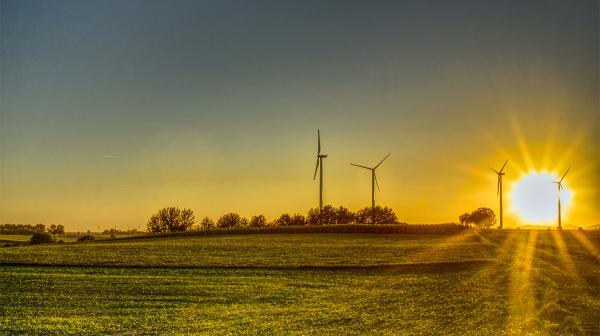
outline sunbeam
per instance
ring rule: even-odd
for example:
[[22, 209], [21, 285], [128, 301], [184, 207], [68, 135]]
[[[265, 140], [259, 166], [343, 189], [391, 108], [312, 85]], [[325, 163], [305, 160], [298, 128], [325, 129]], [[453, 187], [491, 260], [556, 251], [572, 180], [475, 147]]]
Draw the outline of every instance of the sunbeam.
[[529, 329], [530, 324], [534, 322], [536, 317], [535, 304], [535, 298], [530, 281], [530, 274], [532, 269], [533, 259], [536, 247], [538, 231], [533, 230], [528, 233], [526, 242], [524, 234], [520, 236], [521, 240], [516, 248], [511, 267], [511, 276], [509, 290], [510, 299], [509, 310], [509, 318], [506, 327], [506, 332], [510, 334], [521, 334]]

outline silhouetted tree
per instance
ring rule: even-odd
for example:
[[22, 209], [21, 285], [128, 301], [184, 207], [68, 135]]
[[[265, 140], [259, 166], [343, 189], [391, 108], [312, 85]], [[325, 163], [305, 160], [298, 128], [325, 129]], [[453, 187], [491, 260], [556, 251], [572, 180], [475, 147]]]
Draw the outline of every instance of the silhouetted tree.
[[64, 236], [65, 231], [64, 226], [59, 224], [59, 225], [56, 226], [56, 234], [62, 237], [63, 234]]
[[209, 217], [203, 217], [199, 224], [199, 228], [202, 229], [209, 229], [216, 228], [216, 223]]
[[288, 226], [293, 225], [292, 217], [289, 214], [285, 213], [281, 215], [277, 218], [278, 219], [273, 220], [272, 225], [275, 226]]
[[254, 227], [264, 227], [267, 225], [267, 221], [265, 216], [261, 214], [262, 215], [257, 215], [252, 217], [249, 222], [249, 226]]
[[167, 207], [160, 210], [149, 218], [147, 225], [148, 232], [180, 232], [189, 230], [195, 222], [195, 218], [192, 209], [181, 209], [177, 207]]
[[368, 207], [363, 208], [359, 210], [356, 214], [356, 223], [373, 224], [394, 224], [398, 223], [397, 217], [392, 209], [388, 207], [375, 206], [374, 208]]
[[482, 207], [477, 209], [470, 213], [471, 214], [466, 213], [460, 216], [459, 215], [459, 219], [462, 224], [469, 225], [473, 224], [482, 229], [486, 229], [496, 224], [496, 216], [493, 210], [489, 208]]
[[306, 225], [306, 220], [304, 216], [300, 214], [294, 214], [291, 218], [291, 225], [295, 225], [299, 226]]
[[322, 224], [336, 224], [337, 218], [337, 209], [330, 205], [326, 205], [321, 212], [321, 216]]
[[217, 227], [221, 228], [242, 227], [248, 222], [238, 214], [236, 213], [229, 213], [224, 215], [217, 220]]
[[459, 222], [464, 225], [471, 225], [470, 218], [470, 213], [465, 213], [459, 216]]
[[34, 231], [40, 233], [46, 232], [46, 228], [45, 225], [40, 223], [41, 224], [36, 224], [34, 227]]
[[349, 224], [355, 221], [355, 214], [348, 209], [342, 206], [340, 206], [336, 211], [336, 223], [339, 224]]
[[56, 234], [58, 233], [58, 229], [57, 225], [53, 224], [51, 224], [48, 229], [47, 228], [48, 233], [52, 235], [54, 242], [56, 239]]
[[321, 223], [321, 219], [320, 210], [317, 208], [310, 208], [308, 212], [306, 218], [306, 223], [309, 225], [320, 225]]
[[325, 205], [321, 211], [317, 208], [313, 208], [309, 210], [306, 219], [306, 223], [310, 225], [318, 225], [331, 224], [335, 224], [337, 220], [337, 209], [330, 205]]

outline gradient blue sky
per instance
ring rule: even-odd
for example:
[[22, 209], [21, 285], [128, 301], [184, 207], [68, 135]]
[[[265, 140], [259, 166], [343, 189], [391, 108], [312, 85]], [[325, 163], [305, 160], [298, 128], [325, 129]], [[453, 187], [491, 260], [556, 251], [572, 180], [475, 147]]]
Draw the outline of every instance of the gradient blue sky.
[[[73, 231], [108, 227], [137, 228], [159, 207], [173, 204], [192, 208], [198, 217], [235, 211], [247, 216], [261, 212], [271, 218], [283, 212], [304, 212], [318, 203], [317, 184], [312, 181], [317, 127], [322, 130], [324, 151], [331, 156], [326, 160], [325, 202], [355, 209], [369, 204], [369, 175], [348, 163], [373, 164], [389, 151], [393, 153], [378, 173], [382, 189], [377, 202], [395, 208], [401, 220], [412, 222], [445, 222], [455, 220], [460, 213], [478, 206], [496, 207], [495, 178], [486, 168], [512, 158], [507, 183], [532, 170], [560, 171], [573, 164], [570, 184], [576, 195], [567, 220], [574, 225], [600, 224], [600, 169], [598, 1], [96, 1], [0, 1], [1, 52], [0, 67], [0, 223], [61, 223]], [[513, 225], [520, 224], [518, 215], [506, 220]]]

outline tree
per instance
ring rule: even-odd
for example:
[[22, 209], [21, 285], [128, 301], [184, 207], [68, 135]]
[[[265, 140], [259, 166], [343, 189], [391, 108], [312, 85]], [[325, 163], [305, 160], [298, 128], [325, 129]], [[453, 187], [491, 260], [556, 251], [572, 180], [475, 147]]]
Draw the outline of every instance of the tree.
[[217, 227], [222, 228], [241, 227], [243, 226], [248, 222], [238, 214], [236, 213], [228, 213], [219, 218], [217, 222]]
[[465, 213], [459, 216], [459, 222], [464, 225], [470, 225], [470, 213]]
[[306, 220], [304, 216], [300, 214], [294, 214], [291, 218], [291, 225], [301, 226], [306, 224]]
[[356, 223], [373, 224], [394, 224], [398, 223], [397, 217], [392, 209], [388, 207], [375, 206], [374, 208], [368, 207], [359, 210], [356, 214]]
[[209, 217], [205, 217], [200, 221], [199, 228], [202, 229], [211, 229], [216, 227], [216, 223]]
[[330, 205], [325, 205], [327, 206], [324, 206], [321, 212], [321, 220], [322, 224], [336, 224], [337, 220], [337, 209]]
[[254, 227], [263, 227], [267, 225], [267, 221], [265, 216], [261, 214], [262, 215], [259, 215], [253, 216], [249, 222], [249, 226]]
[[147, 225], [148, 232], [181, 232], [189, 230], [195, 222], [195, 218], [192, 209], [181, 209], [177, 207], [168, 207], [161, 209], [149, 218]]
[[59, 225], [56, 226], [56, 235], [57, 233], [60, 237], [61, 236], [65, 234], [65, 231], [64, 226], [59, 224]]
[[355, 221], [355, 214], [348, 209], [342, 206], [340, 206], [336, 211], [336, 223], [339, 224], [349, 224]]
[[306, 221], [307, 225], [320, 225], [321, 223], [321, 219], [320, 210], [317, 208], [310, 208], [307, 214]]
[[337, 221], [337, 209], [330, 205], [325, 205], [322, 210], [315, 208], [311, 208], [308, 212], [306, 219], [306, 223], [310, 225], [314, 225], [335, 224]]
[[48, 233], [52, 235], [53, 236], [53, 240], [56, 241], [56, 239], [55, 237], [58, 231], [57, 230], [57, 225], [53, 224], [52, 223], [48, 229], [47, 228]]
[[292, 221], [292, 217], [289, 214], [285, 213], [281, 215], [276, 219], [272, 222], [273, 227], [274, 226], [286, 226], [293, 225]]
[[46, 228], [45, 225], [40, 223], [41, 224], [36, 224], [34, 227], [34, 232], [36, 232], [41, 233], [46, 232]]
[[466, 213], [460, 216], [459, 217], [460, 222], [465, 225], [469, 225], [473, 224], [482, 229], [487, 229], [492, 226], [496, 224], [496, 216], [493, 210], [489, 208], [481, 207], [470, 213], [471, 214]]
[[298, 226], [305, 225], [306, 223], [305, 217], [303, 215], [299, 214], [290, 215], [286, 213], [287, 214], [283, 214], [278, 218], [272, 222], [273, 227], [274, 226]]

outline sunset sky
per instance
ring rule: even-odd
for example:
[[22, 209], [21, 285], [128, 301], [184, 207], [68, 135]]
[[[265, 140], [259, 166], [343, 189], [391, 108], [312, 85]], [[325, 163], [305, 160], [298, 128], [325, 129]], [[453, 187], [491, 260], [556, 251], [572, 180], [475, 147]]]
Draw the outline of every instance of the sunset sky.
[[497, 208], [496, 177], [487, 167], [498, 168], [509, 157], [505, 187], [507, 203], [506, 226], [527, 224], [511, 210], [511, 188], [526, 172], [547, 170], [559, 174], [572, 165], [564, 185], [574, 194], [562, 224], [584, 226], [600, 223], [599, 1], [329, 1], [214, 1], [0, 1], [0, 223], [64, 224], [67, 230], [143, 228], [149, 216], [161, 207], [171, 205], [192, 208], [197, 217], [217, 217], [230, 210], [246, 216], [262, 213], [270, 219], [284, 212], [304, 212], [318, 205], [318, 181], [313, 181], [317, 129], [321, 129], [323, 152], [329, 155], [324, 164], [324, 203], [356, 209], [370, 204], [370, 175], [349, 163], [373, 165], [390, 151], [392, 156], [377, 170], [381, 189], [375, 202], [394, 208], [401, 222], [436, 223], [455, 221], [460, 213], [482, 206]]

